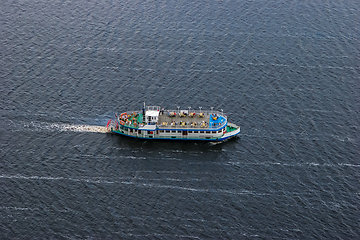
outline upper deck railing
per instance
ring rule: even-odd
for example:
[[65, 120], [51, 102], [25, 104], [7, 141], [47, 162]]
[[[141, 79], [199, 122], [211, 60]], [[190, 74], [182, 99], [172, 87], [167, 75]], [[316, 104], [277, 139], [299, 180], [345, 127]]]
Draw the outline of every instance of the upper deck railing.
[[[215, 129], [219, 129], [223, 127], [227, 124], [227, 116], [222, 112], [217, 111], [213, 110], [193, 110], [189, 109], [185, 110], [176, 109], [178, 110], [167, 110], [162, 113], [163, 115], [168, 116], [167, 121], [171, 120], [176, 124], [170, 124], [168, 121], [168, 125], [165, 125], [161, 122], [158, 123], [158, 129], [189, 129], [204, 130], [209, 129], [213, 130]], [[195, 112], [195, 117], [191, 117], [190, 114], [194, 114]], [[204, 117], [199, 117], [200, 113], [202, 113]], [[212, 120], [213, 116], [217, 118], [217, 120]], [[174, 113], [177, 115], [174, 117]], [[186, 116], [183, 115], [185, 112]]]
[[[214, 110], [186, 109], [166, 110], [162, 109], [158, 106], [146, 106], [146, 110], [155, 111], [159, 111], [160, 115], [159, 122], [155, 125], [157, 125], [157, 129], [166, 129], [203, 130], [213, 130], [223, 128], [227, 123], [227, 116], [222, 112]], [[145, 124], [136, 124], [125, 122], [124, 126], [130, 127], [137, 128]], [[162, 115], [167, 116], [167, 125], [164, 125], [162, 121], [161, 123]], [[176, 113], [176, 116], [168, 116], [172, 113]], [[218, 120], [212, 120], [212, 117], [215, 117], [216, 115]], [[190, 117], [189, 115], [195, 113], [195, 117]], [[187, 115], [180, 117], [183, 112]], [[202, 113], [204, 117], [199, 117], [200, 113]], [[134, 111], [135, 113], [140, 114], [140, 111]], [[206, 121], [205, 125], [202, 124]], [[172, 121], [175, 124], [171, 124]], [[121, 120], [119, 117], [119, 121]]]
[[222, 112], [214, 110], [205, 110], [185, 109], [187, 110], [182, 109], [178, 110], [179, 109], [175, 110], [164, 110], [164, 114], [167, 114], [169, 112], [175, 112], [176, 114], [180, 114], [184, 112], [187, 113], [195, 113], [197, 114], [202, 113], [206, 116], [210, 116], [210, 114], [215, 114], [223, 116], [226, 120], [227, 118], [227, 116]]

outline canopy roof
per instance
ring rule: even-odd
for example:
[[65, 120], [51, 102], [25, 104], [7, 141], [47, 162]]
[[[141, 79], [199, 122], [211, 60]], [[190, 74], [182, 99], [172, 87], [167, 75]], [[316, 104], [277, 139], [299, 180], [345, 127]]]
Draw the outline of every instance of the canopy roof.
[[149, 110], [147, 110], [145, 115], [148, 117], [149, 116], [154, 117], [158, 117], [159, 115], [159, 111]]

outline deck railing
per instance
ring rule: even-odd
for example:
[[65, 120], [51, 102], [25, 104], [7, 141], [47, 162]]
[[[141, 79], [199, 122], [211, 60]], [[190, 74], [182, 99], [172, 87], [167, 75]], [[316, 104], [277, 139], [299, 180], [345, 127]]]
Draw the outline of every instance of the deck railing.
[[[227, 123], [227, 116], [222, 112], [211, 110], [191, 110], [191, 108], [189, 112], [189, 110], [168, 110], [164, 111], [163, 115], [167, 115], [170, 113], [176, 113], [176, 116], [169, 117], [174, 120], [177, 124], [175, 125], [166, 125], [168, 126], [161, 125], [161, 121], [157, 127], [160, 129], [171, 129], [175, 128], [180, 129], [204, 130], [209, 129], [213, 130], [214, 129], [218, 129], [224, 127]], [[222, 122], [218, 122], [214, 123], [208, 118], [212, 115], [214, 116], [216, 115], [219, 117], [223, 118], [225, 120]], [[203, 119], [206, 119], [207, 123], [206, 127], [201, 127]], [[199, 118], [199, 113], [203, 113], [204, 117], [205, 118]], [[195, 113], [195, 117], [193, 117], [189, 116], [190, 113]], [[186, 113], [187, 115], [188, 116], [182, 116], [181, 118], [181, 113]], [[188, 124], [184, 125], [181, 125], [180, 122], [185, 122]], [[191, 122], [196, 122], [196, 126], [191, 125]]]
[[210, 126], [208, 125], [204, 127], [200, 127], [202, 126], [198, 124], [197, 126], [193, 126], [189, 124], [187, 125], [171, 125], [166, 126], [158, 125], [157, 128], [162, 130], [167, 129], [171, 130], [172, 129], [183, 130], [181, 129], [192, 130], [197, 130], [201, 131], [212, 130], [219, 129], [225, 126], [227, 121], [225, 121], [225, 122], [215, 126]]
[[[190, 109], [190, 113], [196, 113], [198, 115], [199, 113], [203, 113], [205, 116], [209, 116], [211, 114], [215, 114], [223, 116], [226, 120], [227, 118], [227, 116], [222, 112], [217, 111], [213, 110], [196, 110]], [[166, 110], [165, 109], [164, 114], [167, 114], [169, 112], [174, 112], [178, 115], [179, 113], [179, 115], [184, 112], [188, 114], [189, 114], [189, 109], [184, 110], [184, 109], [177, 110], [177, 109], [175, 110]]]
[[[157, 129], [175, 129], [202, 130], [210, 130], [219, 129], [223, 127], [227, 124], [227, 116], [222, 112], [217, 111], [213, 110], [187, 110], [165, 110], [163, 113], [159, 110], [161, 114], [168, 116], [169, 113], [176, 113], [175, 117], [169, 117], [174, 120], [177, 124], [172, 126], [169, 122], [165, 127], [160, 121], [157, 125]], [[208, 117], [215, 114], [225, 119], [225, 121], [217, 123], [214, 126], [211, 121]], [[138, 128], [140, 124], [139, 125], [135, 124], [130, 124], [125, 122], [124, 127]], [[202, 119], [209, 119], [209, 121], [205, 127], [201, 127], [202, 123]], [[158, 110], [157, 106], [148, 106], [148, 110]], [[189, 116], [189, 113], [196, 113], [195, 117], [198, 121], [194, 121], [194, 118]], [[199, 118], [200, 113], [204, 113], [204, 118]], [[187, 116], [180, 117], [181, 113], [186, 113]], [[196, 126], [191, 125], [191, 122], [196, 122]], [[181, 125], [180, 122], [186, 122], [186, 125]], [[136, 111], [138, 114], [140, 113]]]
[[[224, 121], [224, 122], [214, 126], [210, 126], [210, 124], [206, 125], [205, 127], [201, 127], [201, 122], [197, 123], [197, 126], [189, 125], [191, 124], [183, 125], [178, 124], [176, 125], [169, 125], [165, 126], [161, 125], [157, 125], [157, 129], [161, 129], [162, 130], [166, 129], [173, 130], [177, 129], [178, 130], [197, 130], [202, 131], [219, 129], [225, 126], [227, 122], [227, 120]], [[135, 124], [131, 124], [125, 123], [124, 125], [125, 127], [138, 128], [142, 125], [141, 124], [137, 125]]]

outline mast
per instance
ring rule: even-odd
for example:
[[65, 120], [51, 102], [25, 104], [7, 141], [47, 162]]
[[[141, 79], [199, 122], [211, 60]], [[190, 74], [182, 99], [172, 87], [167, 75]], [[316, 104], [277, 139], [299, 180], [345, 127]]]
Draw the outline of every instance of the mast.
[[143, 109], [143, 117], [142, 121], [145, 125], [146, 120], [145, 117], [145, 110], [146, 106], [145, 105], [145, 101], [144, 104], [142, 111]]

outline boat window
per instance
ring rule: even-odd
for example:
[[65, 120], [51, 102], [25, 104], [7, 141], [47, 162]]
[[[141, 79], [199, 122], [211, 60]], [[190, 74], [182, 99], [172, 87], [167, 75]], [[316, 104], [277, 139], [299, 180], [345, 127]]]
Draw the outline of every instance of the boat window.
[[210, 131], [205, 132], [208, 134], [210, 134]]
[[138, 133], [141, 134], [141, 130], [139, 130]]
[[194, 133], [198, 133], [198, 131], [194, 131]]
[[170, 130], [166, 130], [166, 133], [170, 133]]
[[216, 131], [212, 131], [213, 134], [218, 133]]
[[192, 131], [188, 131], [188, 133], [192, 133]]
[[200, 133], [204, 133], [204, 131], [200, 131]]

